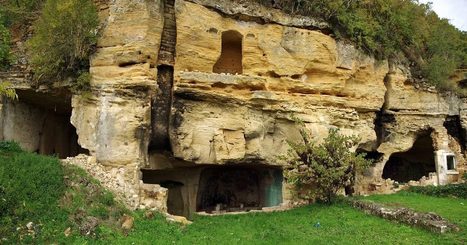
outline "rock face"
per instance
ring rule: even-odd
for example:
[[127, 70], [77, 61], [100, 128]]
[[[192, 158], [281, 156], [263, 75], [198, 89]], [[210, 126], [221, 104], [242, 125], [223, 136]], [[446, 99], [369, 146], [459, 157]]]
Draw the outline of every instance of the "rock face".
[[[223, 17], [219, 14], [203, 6], [180, 0], [177, 4], [177, 59], [175, 65], [175, 84], [174, 92], [176, 96], [174, 122], [171, 134], [172, 149], [176, 157], [198, 163], [223, 163], [231, 161], [239, 162], [251, 160], [272, 164], [278, 164], [277, 155], [286, 151], [287, 147], [286, 140], [293, 140], [297, 138], [298, 132], [291, 119], [291, 115], [296, 115], [306, 122], [313, 134], [319, 137], [331, 126], [338, 126], [345, 132], [351, 134], [359, 134], [364, 142], [376, 141], [373, 121], [376, 114], [383, 104], [386, 89], [383, 81], [388, 71], [388, 62], [378, 62], [357, 52], [353, 47], [338, 43], [328, 36], [316, 31], [273, 24], [261, 24], [245, 22]], [[213, 74], [213, 69], [222, 51], [222, 33], [233, 29], [243, 37], [242, 74]], [[199, 18], [197, 22], [193, 23], [193, 18]]]
[[[279, 11], [233, 1], [185, 0], [117, 0], [108, 2], [99, 1], [100, 15], [103, 26], [96, 53], [91, 57], [92, 93], [85, 95], [74, 95], [71, 104], [71, 122], [76, 129], [79, 145], [89, 151], [93, 164], [111, 175], [95, 175], [132, 208], [151, 208], [187, 216], [210, 203], [219, 203], [213, 208], [240, 209], [253, 209], [265, 206], [291, 203], [293, 198], [279, 170], [285, 164], [277, 157], [287, 152], [287, 141], [299, 140], [299, 132], [293, 118], [302, 119], [316, 141], [322, 140], [330, 128], [339, 127], [344, 134], [360, 136], [358, 151], [367, 153], [376, 162], [373, 167], [358, 176], [355, 191], [360, 194], [373, 193], [387, 193], [404, 187], [405, 177], [411, 180], [410, 184], [442, 184], [458, 181], [465, 169], [464, 151], [467, 122], [467, 103], [453, 95], [439, 94], [433, 90], [416, 88], [406, 68], [394, 62], [376, 60], [347, 43], [333, 39], [326, 23], [311, 18], [287, 15]], [[234, 174], [248, 169], [252, 174], [238, 178], [257, 186], [249, 189], [254, 195], [261, 196], [262, 204], [256, 203], [254, 197], [248, 195], [238, 202], [241, 195], [225, 194], [241, 189], [235, 179], [218, 186], [207, 184], [208, 188], [224, 189], [223, 193], [210, 193], [199, 184], [203, 178], [209, 183], [217, 183], [206, 177], [205, 170], [213, 172], [212, 168], [224, 168]], [[8, 119], [17, 102], [3, 101], [0, 138], [15, 139], [27, 146], [31, 144], [27, 136], [9, 131], [9, 126], [28, 118], [16, 112], [17, 119]], [[14, 76], [3, 75], [6, 79], [15, 82], [22, 90], [36, 92]], [[201, 192], [212, 199], [204, 200], [199, 196]]]

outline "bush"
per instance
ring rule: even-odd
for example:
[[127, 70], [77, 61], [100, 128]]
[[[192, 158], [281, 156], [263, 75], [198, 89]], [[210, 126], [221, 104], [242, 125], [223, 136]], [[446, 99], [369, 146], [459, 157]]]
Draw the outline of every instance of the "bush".
[[16, 26], [27, 25], [34, 17], [38, 12], [44, 1], [45, 0], [3, 0], [0, 9], [0, 15], [3, 15], [4, 24], [7, 26]]
[[354, 185], [355, 172], [368, 166], [372, 163], [365, 159], [363, 154], [358, 154], [349, 150], [358, 143], [358, 139], [354, 136], [345, 136], [340, 134], [338, 129], [330, 129], [328, 135], [320, 145], [317, 145], [311, 141], [310, 134], [302, 124], [300, 131], [302, 142], [289, 142], [290, 150], [286, 156], [280, 157], [287, 161], [288, 165], [285, 171], [285, 176], [288, 182], [292, 184], [301, 198], [308, 199], [314, 199], [328, 203], [332, 202], [335, 197], [338, 190], [346, 186]]
[[1, 12], [0, 14], [0, 69], [4, 69], [8, 67], [9, 66], [11, 61], [10, 44], [10, 33], [9, 31], [2, 22], [1, 19]]
[[41, 16], [34, 26], [35, 32], [33, 36], [28, 42], [30, 57], [30, 62], [37, 80], [42, 81], [55, 81], [59, 79], [63, 79], [87, 71], [89, 67], [89, 56], [92, 52], [97, 40], [98, 17], [96, 7], [91, 0], [47, 0], [44, 5]]
[[413, 186], [409, 188], [409, 191], [426, 195], [440, 197], [455, 197], [467, 199], [467, 183], [462, 183], [460, 184], [452, 184], [440, 186], [422, 186], [424, 187], [417, 186]]
[[13, 141], [0, 141], [0, 153], [18, 153], [23, 151], [19, 144]]
[[16, 91], [13, 87], [11, 83], [7, 82], [0, 82], [0, 99], [1, 97], [1, 96], [5, 96], [8, 98], [13, 100], [18, 98]]
[[73, 92], [77, 93], [90, 91], [91, 88], [90, 87], [91, 76], [89, 72], [82, 72], [77, 78], [75, 83], [71, 86], [73, 87], [71, 88]]

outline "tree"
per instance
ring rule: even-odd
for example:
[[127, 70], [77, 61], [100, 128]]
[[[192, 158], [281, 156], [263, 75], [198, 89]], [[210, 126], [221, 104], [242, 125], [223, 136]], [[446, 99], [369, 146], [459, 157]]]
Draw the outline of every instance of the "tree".
[[34, 26], [35, 31], [33, 37], [28, 41], [29, 53], [31, 58], [30, 63], [37, 79], [43, 81], [55, 81], [80, 74], [84, 74], [89, 69], [89, 57], [92, 52], [97, 40], [97, 31], [99, 23], [97, 9], [92, 0], [47, 0], [44, 5], [41, 16]]
[[311, 139], [309, 132], [301, 122], [300, 134], [303, 141], [299, 142], [289, 142], [290, 149], [287, 155], [280, 157], [288, 162], [288, 166], [285, 170], [285, 176], [288, 182], [293, 185], [300, 198], [311, 200], [315, 199], [327, 203], [331, 203], [335, 197], [338, 190], [343, 188], [347, 185], [353, 185], [356, 171], [368, 167], [372, 162], [365, 159], [363, 154], [358, 154], [349, 150], [358, 143], [358, 138], [354, 136], [346, 136], [339, 133], [339, 129], [330, 129], [328, 135], [321, 144], [317, 145]]

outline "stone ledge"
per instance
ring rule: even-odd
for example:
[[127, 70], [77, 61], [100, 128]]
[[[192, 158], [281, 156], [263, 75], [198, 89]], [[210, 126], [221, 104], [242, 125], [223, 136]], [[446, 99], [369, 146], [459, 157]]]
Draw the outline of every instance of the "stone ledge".
[[350, 205], [354, 207], [364, 211], [366, 213], [381, 217], [385, 219], [392, 220], [404, 223], [413, 226], [420, 227], [427, 230], [438, 233], [444, 233], [452, 231], [456, 232], [460, 230], [459, 227], [451, 223], [445, 219], [438, 215], [434, 213], [422, 213], [406, 208], [389, 208], [383, 205], [368, 201], [354, 200], [349, 200]]

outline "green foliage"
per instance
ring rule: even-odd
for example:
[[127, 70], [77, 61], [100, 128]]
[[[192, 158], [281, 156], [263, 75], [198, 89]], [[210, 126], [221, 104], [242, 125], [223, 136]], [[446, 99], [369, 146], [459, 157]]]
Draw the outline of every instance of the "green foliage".
[[1, 96], [5, 96], [8, 98], [14, 100], [12, 99], [17, 99], [18, 97], [15, 90], [9, 82], [0, 82], [0, 98]]
[[[92, 240], [102, 238], [102, 230], [106, 230], [114, 234], [119, 234], [119, 220], [123, 214], [129, 213], [122, 205], [114, 200], [113, 194], [102, 188], [98, 182], [90, 177], [80, 168], [68, 165], [62, 166], [58, 158], [48, 157], [22, 151], [17, 143], [0, 141], [0, 241], [9, 244], [20, 244], [24, 243], [45, 244], [54, 243], [65, 244], [64, 240], [71, 239], [79, 243], [84, 239], [79, 232], [79, 228], [85, 225], [87, 218], [91, 216], [98, 218], [99, 225], [93, 233], [86, 239]], [[67, 239], [63, 232], [70, 226], [72, 233]], [[33, 222], [33, 232], [25, 227], [29, 222]]]
[[9, 152], [14, 154], [0, 154], [0, 234], [10, 234], [14, 237], [18, 237], [23, 233], [20, 231], [15, 231], [16, 227], [20, 227], [31, 221], [37, 224], [41, 222], [43, 218], [51, 215], [55, 210], [54, 206], [58, 206], [58, 200], [63, 193], [63, 172], [58, 159], [40, 156], [33, 154], [20, 151], [17, 144], [10, 142], [3, 142], [0, 144], [2, 153]]
[[72, 91], [76, 93], [84, 93], [90, 91], [90, 86], [91, 76], [89, 72], [82, 72], [78, 77], [76, 80], [76, 82], [72, 84]]
[[16, 26], [25, 25], [34, 18], [44, 1], [45, 0], [3, 0], [0, 9], [0, 15], [3, 15], [5, 17], [3, 19], [6, 26]]
[[4, 69], [8, 67], [11, 61], [12, 57], [10, 51], [10, 33], [6, 26], [4, 24], [2, 20], [2, 16], [0, 11], [0, 69]]
[[35, 32], [33, 36], [28, 42], [29, 52], [31, 57], [30, 62], [33, 68], [35, 77], [41, 81], [54, 81], [87, 71], [89, 66], [89, 57], [97, 40], [98, 17], [96, 7], [91, 0], [47, 0], [44, 5], [41, 16], [34, 26]]
[[338, 129], [330, 129], [328, 135], [321, 144], [317, 145], [312, 141], [309, 133], [302, 124], [300, 131], [302, 142], [289, 142], [290, 149], [287, 156], [281, 157], [287, 161], [289, 165], [285, 170], [285, 175], [288, 182], [292, 183], [301, 197], [307, 199], [315, 199], [328, 203], [332, 202], [335, 197], [338, 190], [346, 186], [353, 185], [356, 171], [368, 166], [372, 163], [365, 159], [364, 155], [349, 151], [358, 143], [358, 139], [354, 136], [349, 136], [341, 135]]
[[463, 183], [459, 184], [452, 184], [440, 186], [423, 186], [425, 187], [417, 186], [413, 186], [409, 188], [409, 191], [426, 195], [440, 197], [455, 197], [467, 199], [467, 183]]
[[22, 150], [18, 143], [17, 143], [13, 141], [0, 141], [0, 153], [4, 154], [7, 153], [17, 153], [22, 152]]
[[27, 27], [37, 14], [38, 10], [41, 6], [44, 0], [0, 0], [0, 60], [0, 69], [4, 69], [8, 68], [13, 61], [13, 56], [11, 52], [10, 41], [11, 43], [11, 34], [10, 29], [15, 29], [21, 31], [27, 29]]
[[414, 65], [413, 70], [415, 75], [424, 77], [430, 83], [441, 89], [452, 89], [451, 85], [447, 84], [449, 76], [453, 74], [456, 68], [467, 65], [467, 34], [458, 30], [448, 23], [447, 19], [440, 19], [430, 8], [430, 4], [421, 4], [414, 0], [368, 0], [364, 1], [344, 0], [302, 0], [298, 1], [288, 0], [279, 0], [273, 1], [255, 0], [264, 5], [279, 8], [289, 13], [323, 18], [331, 24], [331, 28], [338, 37], [346, 38], [351, 40], [364, 50], [381, 58], [399, 57], [399, 53], [403, 53]]

